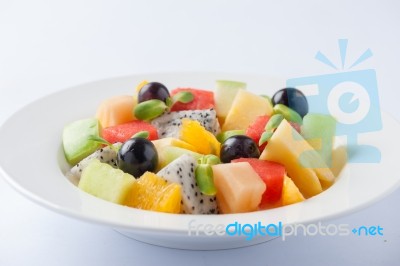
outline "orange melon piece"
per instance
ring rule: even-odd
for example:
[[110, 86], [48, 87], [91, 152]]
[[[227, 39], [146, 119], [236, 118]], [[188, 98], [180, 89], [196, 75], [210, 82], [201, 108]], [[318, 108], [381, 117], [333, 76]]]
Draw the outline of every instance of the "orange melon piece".
[[133, 114], [133, 110], [136, 104], [133, 97], [129, 95], [122, 95], [120, 96], [115, 96], [111, 98], [104, 100], [99, 106], [96, 113], [96, 117], [100, 122], [101, 126], [104, 128], [117, 125], [123, 124], [131, 121], [136, 119]]
[[249, 212], [257, 210], [262, 198], [263, 193], [266, 189], [266, 185], [248, 162], [235, 163], [221, 164], [212, 166], [215, 185], [217, 189], [217, 201], [219, 208], [222, 213], [238, 213]]

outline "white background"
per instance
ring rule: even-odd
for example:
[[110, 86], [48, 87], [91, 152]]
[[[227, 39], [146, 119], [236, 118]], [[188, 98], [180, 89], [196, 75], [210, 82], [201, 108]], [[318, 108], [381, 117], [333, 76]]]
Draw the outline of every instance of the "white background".
[[[182, 0], [160, 1], [72, 1], [0, 1], [0, 124], [22, 106], [52, 92], [77, 84], [100, 79], [137, 73], [172, 71], [214, 71], [276, 75], [287, 77], [298, 77], [336, 72], [313, 59], [319, 49], [336, 64], [341, 65], [336, 39], [349, 38], [347, 63], [351, 63], [369, 47], [375, 55], [355, 69], [376, 69], [381, 106], [400, 121], [398, 74], [400, 56], [399, 17], [400, 5], [395, 1], [279, 1], [186, 1]], [[85, 223], [61, 216], [39, 207], [22, 197], [0, 180], [0, 265], [252, 265], [398, 265], [400, 240], [399, 190], [363, 211], [328, 222], [355, 225], [381, 225], [384, 229], [384, 237], [303, 237], [291, 238], [284, 242], [279, 240], [252, 247], [232, 250], [202, 252], [174, 250], [152, 246], [131, 240], [107, 228]], [[21, 165], [33, 155], [30, 150], [21, 155]], [[29, 141], [29, 128], [20, 128], [26, 131], [26, 138], [15, 145]]]

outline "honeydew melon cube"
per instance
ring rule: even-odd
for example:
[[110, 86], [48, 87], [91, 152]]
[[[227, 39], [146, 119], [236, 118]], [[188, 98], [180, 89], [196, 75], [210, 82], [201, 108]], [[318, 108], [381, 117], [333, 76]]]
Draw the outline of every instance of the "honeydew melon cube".
[[92, 195], [105, 200], [122, 205], [126, 205], [129, 194], [131, 191], [136, 180], [132, 175], [125, 173], [122, 170], [116, 169], [109, 165], [101, 162], [97, 159], [93, 159], [87, 167], [83, 171], [78, 186], [80, 189]]
[[327, 165], [330, 166], [332, 165], [332, 155], [335, 136], [336, 130], [336, 121], [333, 117], [329, 115], [309, 113], [303, 119], [303, 124], [301, 128], [301, 134], [309, 143], [321, 156]]
[[100, 134], [100, 128], [99, 121], [94, 118], [89, 118], [75, 121], [65, 126], [63, 131], [62, 138], [64, 152], [67, 162], [71, 165], [75, 165], [82, 160], [94, 152], [101, 147], [101, 144], [89, 139], [90, 136], [94, 136], [98, 137]]
[[216, 81], [215, 98], [216, 109], [220, 123], [223, 124], [228, 113], [231, 107], [233, 101], [235, 97], [239, 90], [245, 90], [247, 85], [242, 82], [222, 80]]

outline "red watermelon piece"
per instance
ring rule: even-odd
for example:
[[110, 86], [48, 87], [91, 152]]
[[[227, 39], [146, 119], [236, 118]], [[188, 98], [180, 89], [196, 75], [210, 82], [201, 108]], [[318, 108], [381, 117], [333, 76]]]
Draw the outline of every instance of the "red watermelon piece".
[[[263, 132], [265, 131], [265, 127], [269, 120], [270, 116], [264, 115], [266, 116], [258, 116], [254, 122], [254, 123], [249, 126], [246, 130], [245, 134], [249, 137], [251, 138], [258, 144], [259, 141]], [[300, 133], [301, 127], [299, 124], [293, 122], [289, 122], [294, 129]], [[259, 146], [260, 153], [264, 150], [267, 144], [267, 143], [262, 144], [264, 145]]]
[[118, 125], [105, 128], [102, 131], [102, 137], [106, 140], [111, 143], [124, 142], [131, 138], [132, 136], [141, 131], [149, 131], [149, 140], [154, 140], [158, 139], [157, 129], [148, 122], [137, 120], [135, 120], [130, 122]]
[[171, 97], [178, 93], [178, 92], [187, 91], [191, 92], [194, 96], [194, 98], [192, 102], [186, 103], [177, 102], [177, 103], [173, 105], [171, 111], [192, 110], [203, 110], [208, 109], [215, 108], [214, 95], [215, 94], [211, 91], [204, 90], [189, 88], [178, 88], [171, 91]]
[[284, 166], [278, 163], [273, 162], [264, 160], [260, 160], [255, 158], [241, 158], [239, 159], [232, 160], [233, 163], [242, 162], [248, 162], [264, 182], [266, 184], [267, 188], [262, 197], [261, 202], [259, 206], [262, 208], [270, 205], [271, 206], [278, 202], [281, 199], [284, 178], [286, 174], [286, 171]]

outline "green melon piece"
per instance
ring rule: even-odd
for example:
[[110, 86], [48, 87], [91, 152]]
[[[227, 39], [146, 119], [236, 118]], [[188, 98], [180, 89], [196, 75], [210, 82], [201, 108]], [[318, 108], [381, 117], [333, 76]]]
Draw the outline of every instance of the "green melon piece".
[[188, 154], [194, 157], [196, 160], [203, 156], [204, 155], [183, 148], [172, 146], [166, 146], [158, 152], [159, 161], [157, 170], [160, 170], [176, 159], [185, 154]]
[[87, 167], [83, 171], [78, 186], [80, 189], [92, 195], [105, 200], [118, 204], [125, 205], [125, 204], [135, 182], [135, 178], [131, 175], [123, 172], [122, 170], [113, 168], [113, 167], [105, 163], [101, 163], [98, 159], [93, 159]]
[[228, 114], [229, 111], [233, 101], [238, 91], [246, 89], [246, 83], [235, 81], [222, 80], [218, 80], [217, 82], [216, 80], [215, 101], [217, 114], [221, 121], [219, 122], [223, 122]]
[[93, 135], [98, 137], [100, 134], [100, 126], [98, 120], [94, 118], [84, 119], [72, 122], [64, 127], [62, 138], [65, 157], [69, 164], [75, 165], [101, 147], [101, 144], [92, 140], [89, 140], [89, 136]]
[[309, 143], [321, 156], [327, 165], [330, 166], [332, 165], [332, 157], [333, 147], [336, 130], [336, 120], [332, 116], [328, 115], [320, 114], [310, 113], [303, 117], [303, 124], [301, 128], [301, 134]]

